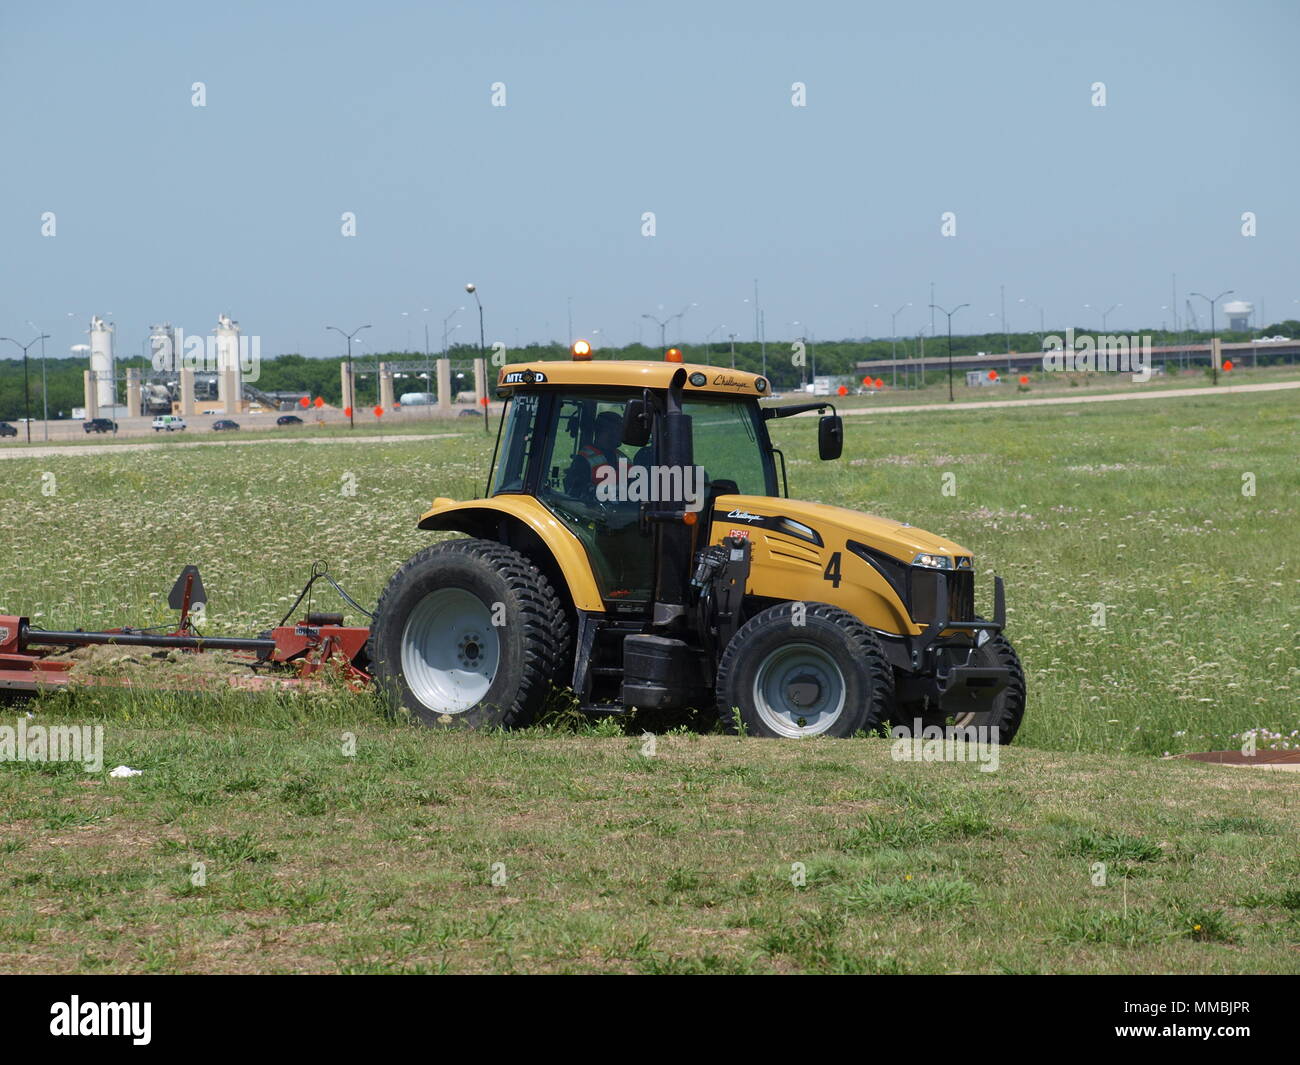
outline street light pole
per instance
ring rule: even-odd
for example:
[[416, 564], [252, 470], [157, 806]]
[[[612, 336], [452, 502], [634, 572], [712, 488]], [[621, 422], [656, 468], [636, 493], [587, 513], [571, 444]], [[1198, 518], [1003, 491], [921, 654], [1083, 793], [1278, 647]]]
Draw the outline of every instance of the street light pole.
[[907, 302], [891, 314], [891, 360], [894, 364], [893, 375], [893, 387], [897, 387], [897, 377], [896, 354], [897, 347], [896, 324], [896, 318], [901, 312], [912, 305], [911, 302]]
[[1037, 304], [1022, 297], [1017, 302], [1026, 303], [1038, 310], [1040, 315], [1040, 332], [1039, 336], [1040, 344], [1039, 350], [1042, 351], [1043, 339], [1045, 332], [1045, 316], [1042, 307]]
[[706, 365], [711, 365], [711, 337], [720, 330], [727, 328], [725, 323], [714, 327], [706, 336]]
[[6, 337], [0, 338], [0, 340], [7, 340], [18, 346], [23, 353], [24, 373], [24, 414], [26, 430], [26, 443], [30, 444], [30, 408], [29, 385], [28, 350], [39, 341], [43, 342], [49, 335], [43, 334], [26, 345], [23, 345], [15, 339]]
[[1218, 301], [1228, 295], [1233, 294], [1234, 290], [1226, 290], [1212, 299], [1197, 292], [1190, 293], [1191, 296], [1198, 296], [1206, 300], [1210, 304], [1211, 316], [1211, 334], [1210, 357], [1212, 372], [1212, 379], [1213, 385], [1217, 386], [1217, 364], [1214, 357], [1216, 334], [1215, 307]]
[[663, 350], [666, 346], [666, 341], [665, 337], [666, 331], [666, 325], [672, 320], [672, 318], [661, 320], [650, 314], [642, 314], [641, 317], [650, 320], [659, 326], [661, 334], [661, 340], [660, 349]]
[[969, 306], [969, 303], [964, 303], [949, 311], [936, 304], [930, 304], [931, 308], [938, 310], [947, 316], [948, 338], [948, 378], [950, 398], [950, 402], [954, 402], [952, 370], [951, 317], [959, 310]]
[[[48, 389], [46, 355], [44, 340], [48, 338], [48, 335], [44, 335], [39, 338], [41, 342], [42, 382], [43, 435], [44, 440], [48, 443]], [[35, 323], [29, 320], [27, 324], [34, 329], [38, 328]]]
[[348, 383], [350, 395], [345, 397], [348, 401], [348, 413], [350, 429], [355, 427], [354, 419], [356, 398], [355, 393], [355, 379], [353, 371], [352, 354], [352, 340], [360, 332], [371, 325], [362, 325], [348, 334], [336, 326], [327, 326], [327, 331], [334, 330], [344, 336], [347, 342]]
[[40, 338], [41, 342], [42, 380], [43, 422], [43, 439], [48, 442], [48, 390], [45, 346], [44, 341], [49, 337], [43, 333]]
[[489, 432], [489, 406], [487, 400], [488, 383], [485, 350], [485, 341], [483, 309], [475, 283], [466, 283], [465, 290], [474, 296], [478, 308], [480, 321], [480, 358], [483, 362], [484, 395], [480, 398], [483, 406], [485, 434]]
[[447, 354], [448, 338], [451, 331], [449, 327], [449, 322], [454, 316], [465, 308], [462, 306], [455, 309], [443, 318], [442, 353], [445, 358]]

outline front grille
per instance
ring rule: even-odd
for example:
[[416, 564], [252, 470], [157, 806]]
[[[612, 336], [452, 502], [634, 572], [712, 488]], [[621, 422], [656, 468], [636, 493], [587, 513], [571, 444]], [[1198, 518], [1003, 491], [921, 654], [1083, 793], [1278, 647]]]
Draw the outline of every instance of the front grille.
[[970, 621], [975, 619], [974, 590], [974, 573], [970, 571], [947, 572], [949, 603], [949, 619], [959, 621]]
[[974, 619], [974, 574], [970, 572], [959, 572], [930, 570], [916, 567], [912, 570], [909, 608], [913, 619], [920, 624], [929, 624], [937, 619], [938, 595], [941, 582], [946, 582], [948, 603], [946, 620], [959, 621], [969, 621]]
[[947, 581], [948, 608], [946, 620], [970, 621], [975, 619], [974, 592], [975, 575], [972, 570], [943, 571], [908, 565], [854, 541], [848, 541], [849, 549], [872, 565], [889, 581], [903, 602], [913, 620], [922, 625], [927, 625], [936, 620], [938, 595], [940, 582]]

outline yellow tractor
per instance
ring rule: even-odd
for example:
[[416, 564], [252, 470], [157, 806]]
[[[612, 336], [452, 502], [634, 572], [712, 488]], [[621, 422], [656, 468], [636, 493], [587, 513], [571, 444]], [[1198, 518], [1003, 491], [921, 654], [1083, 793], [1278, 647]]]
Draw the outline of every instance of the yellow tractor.
[[373, 676], [394, 704], [431, 726], [480, 728], [522, 726], [538, 713], [552, 688], [569, 689], [588, 713], [716, 706], [725, 727], [769, 737], [848, 736], [898, 724], [988, 727], [985, 737], [1010, 742], [1024, 715], [1025, 682], [1015, 651], [1006, 639], [1003, 583], [995, 577], [991, 621], [975, 613], [975, 563], [969, 550], [924, 530], [839, 507], [789, 499], [784, 457], [768, 435], [773, 421], [817, 410], [819, 458], [836, 460], [842, 451], [843, 423], [828, 401], [765, 405], [771, 384], [757, 374], [684, 363], [674, 348], [664, 361], [596, 361], [580, 341], [571, 360], [509, 365], [499, 371], [497, 394], [505, 400], [485, 498], [463, 501], [437, 497], [418, 527], [465, 534], [421, 550], [397, 571], [379, 600], [368, 650]]

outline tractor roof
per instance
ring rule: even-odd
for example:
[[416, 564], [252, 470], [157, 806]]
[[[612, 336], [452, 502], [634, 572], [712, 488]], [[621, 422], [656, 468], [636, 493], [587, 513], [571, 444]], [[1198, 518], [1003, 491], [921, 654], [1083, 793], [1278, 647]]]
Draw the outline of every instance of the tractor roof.
[[766, 397], [770, 390], [769, 382], [760, 375], [712, 366], [663, 361], [601, 360], [538, 360], [534, 362], [507, 365], [499, 371], [497, 389], [499, 394], [508, 395], [518, 388], [559, 386], [568, 387], [580, 386], [637, 389], [666, 389], [679, 368], [687, 373], [686, 393], [696, 391], [735, 396]]

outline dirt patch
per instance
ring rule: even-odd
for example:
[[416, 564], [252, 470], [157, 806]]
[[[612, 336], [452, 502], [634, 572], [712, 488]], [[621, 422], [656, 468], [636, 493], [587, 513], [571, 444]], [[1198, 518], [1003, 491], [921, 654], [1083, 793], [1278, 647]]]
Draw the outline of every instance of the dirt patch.
[[1300, 772], [1300, 750], [1259, 750], [1253, 755], [1247, 755], [1239, 751], [1227, 750], [1185, 754], [1180, 757], [1211, 764], [1242, 768], [1251, 768], [1291, 772]]

